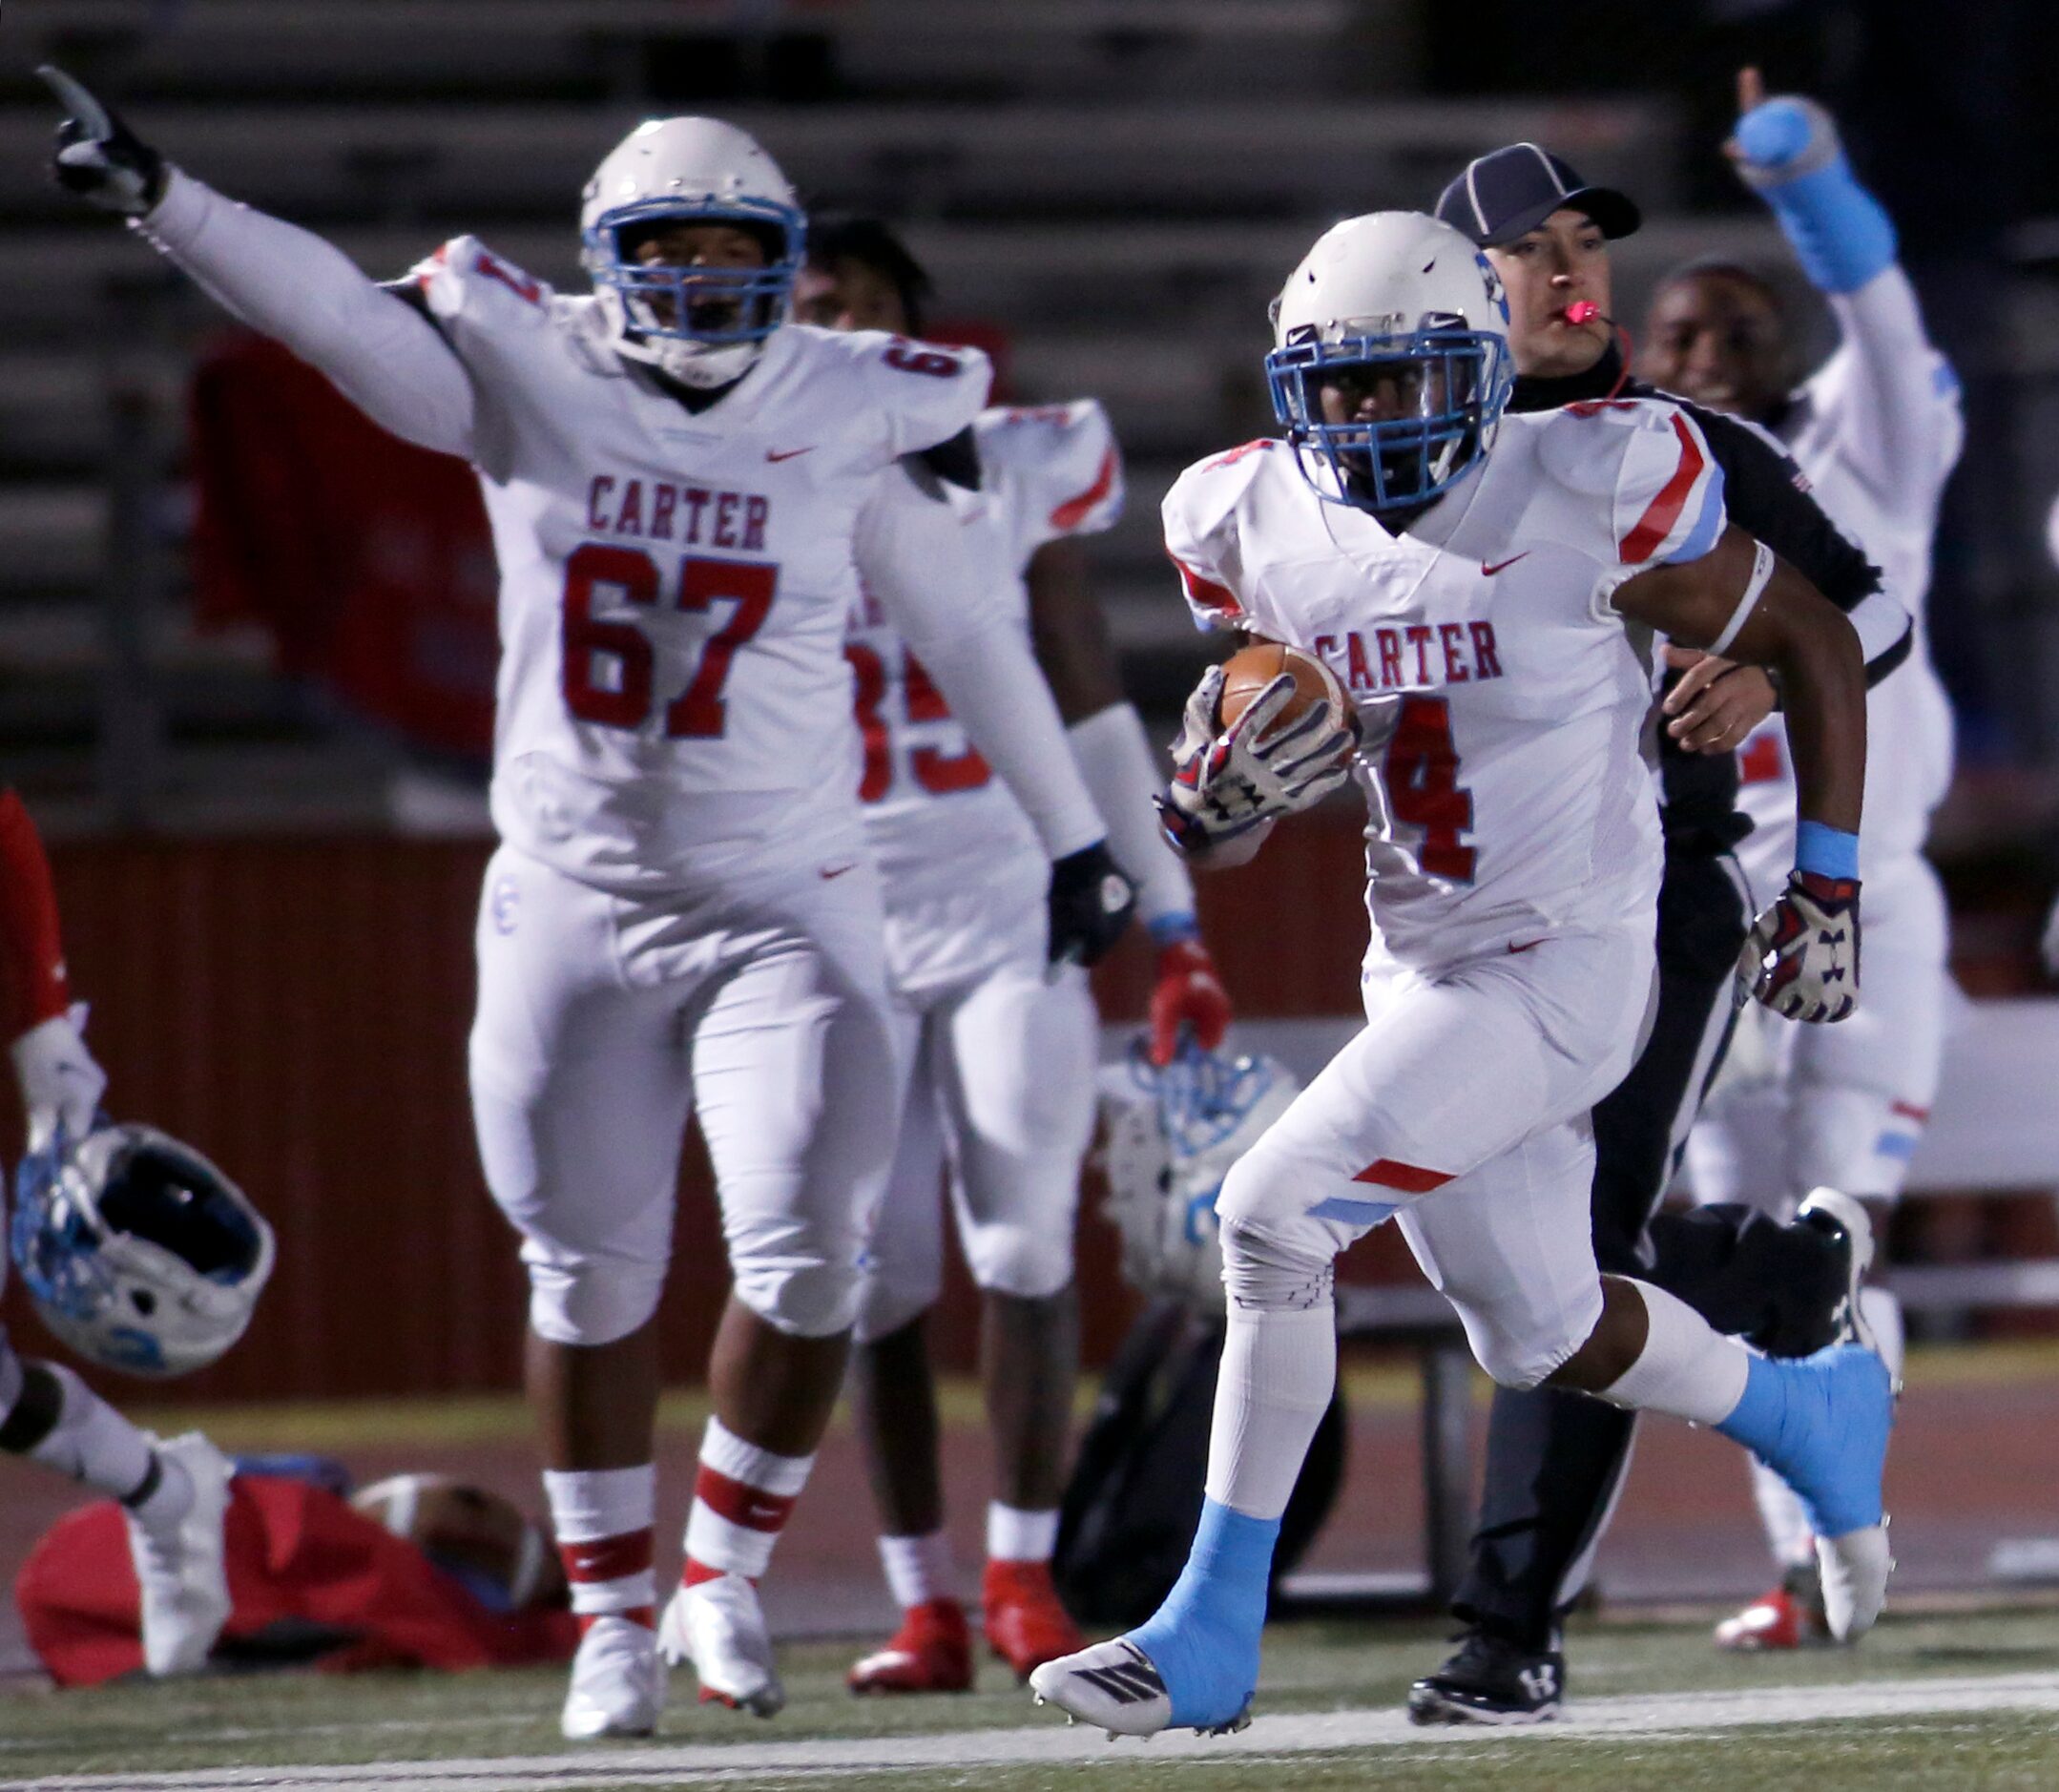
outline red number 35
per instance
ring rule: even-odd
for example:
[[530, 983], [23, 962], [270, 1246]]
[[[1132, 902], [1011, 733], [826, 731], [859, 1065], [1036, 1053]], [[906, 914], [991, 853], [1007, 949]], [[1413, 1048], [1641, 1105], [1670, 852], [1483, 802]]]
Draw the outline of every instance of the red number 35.
[[961, 364], [956, 357], [937, 350], [920, 348], [905, 340], [896, 340], [883, 354], [884, 364], [899, 370], [940, 378], [951, 378], [961, 371]]

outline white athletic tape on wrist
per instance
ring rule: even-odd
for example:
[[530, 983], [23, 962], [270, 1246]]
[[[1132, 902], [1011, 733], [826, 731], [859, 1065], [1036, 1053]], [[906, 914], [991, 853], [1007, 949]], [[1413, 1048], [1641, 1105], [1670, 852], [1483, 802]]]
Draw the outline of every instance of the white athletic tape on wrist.
[[1755, 541], [1755, 561], [1747, 585], [1722, 633], [1706, 650], [1716, 656], [1724, 655], [1751, 615], [1772, 577], [1777, 556], [1763, 543]]

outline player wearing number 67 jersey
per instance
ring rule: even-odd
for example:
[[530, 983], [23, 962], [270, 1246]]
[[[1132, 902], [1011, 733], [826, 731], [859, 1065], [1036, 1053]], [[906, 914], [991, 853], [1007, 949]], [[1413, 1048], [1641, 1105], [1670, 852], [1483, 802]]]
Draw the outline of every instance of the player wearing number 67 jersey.
[[[980, 1603], [986, 1640], [1020, 1676], [1080, 1644], [1050, 1579], [1078, 1352], [1072, 1252], [1080, 1169], [1094, 1117], [1095, 1011], [1082, 973], [1047, 976], [1029, 899], [1041, 873], [1028, 819], [967, 739], [917, 656], [868, 592], [852, 620], [849, 646], [864, 743], [865, 838], [883, 878], [896, 1065], [905, 1080], [899, 1148], [871, 1244], [852, 1385], [882, 1521], [881, 1557], [904, 1620], [897, 1635], [850, 1670], [853, 1691], [896, 1694], [964, 1690], [972, 1683], [971, 1636], [949, 1561], [925, 1321], [942, 1287], [944, 1167], [965, 1258], [982, 1293], [982, 1372], [995, 1469]], [[1123, 698], [1077, 537], [1112, 527], [1124, 502], [1120, 452], [1102, 406], [1083, 401], [985, 410], [974, 425], [980, 489], [952, 492], [981, 580], [1033, 641], [1121, 860], [1139, 878], [1140, 912], [1159, 950], [1153, 1047], [1169, 1060], [1183, 1030], [1213, 1050], [1230, 1019], [1227, 1001], [1198, 937], [1188, 873], [1157, 833], [1152, 802], [1159, 773], [1136, 712]], [[920, 331], [928, 281], [903, 242], [879, 219], [817, 220], [796, 313], [832, 327]]]
[[[1166, 499], [1167, 540], [1197, 620], [1287, 644], [1325, 662], [1360, 726], [1336, 731], [1366, 799], [1371, 939], [1362, 983], [1368, 1023], [1232, 1169], [1217, 1198], [1229, 1313], [1202, 1512], [1185, 1573], [1160, 1610], [1133, 1634], [1038, 1669], [1035, 1691], [1112, 1731], [1238, 1725], [1255, 1689], [1272, 1550], [1289, 1493], [1335, 1383], [1333, 1256], [1372, 1226], [1395, 1216], [1425, 1272], [1457, 1307], [1477, 1359], [1504, 1386], [1553, 1385], [1715, 1426], [1767, 1458], [1813, 1504], [1843, 1629], [1871, 1624], [1888, 1569], [1879, 1495], [1892, 1400], [1880, 1359], [1855, 1344], [1792, 1363], [1755, 1357], [1662, 1289], [1596, 1271], [1589, 1201], [1594, 1154], [1587, 1113], [1632, 1064], [1653, 995], [1660, 839], [1647, 755], [1653, 634], [1780, 669], [1802, 743], [1800, 870], [1774, 918], [1783, 955], [1761, 990], [1828, 1014], [1855, 974], [1856, 886], [1841, 880], [1856, 843], [1864, 769], [1863, 665], [1856, 634], [1828, 601], [1725, 518], [1719, 475], [1697, 426], [1672, 406], [1639, 401], [1505, 417], [1512, 379], [1501, 279], [1473, 244], [1439, 220], [1391, 212], [1344, 221], [1321, 239], [1279, 294], [1268, 371], [1285, 440], [1249, 445], [1185, 472]], [[1322, 778], [1280, 780], [1256, 739], [1192, 705], [1167, 805], [1175, 837], [1200, 862], [1246, 858]]]
[[1050, 951], [1090, 959], [1114, 938], [1130, 904], [1048, 693], [1011, 620], [948, 571], [964, 552], [932, 472], [899, 464], [963, 432], [986, 397], [986, 365], [876, 334], [842, 338], [785, 322], [805, 227], [782, 175], [757, 142], [721, 122], [682, 117], [643, 124], [603, 161], [586, 191], [581, 240], [593, 296], [562, 297], [468, 237], [450, 241], [396, 289], [383, 291], [319, 238], [230, 202], [162, 159], [67, 76], [52, 77], [71, 115], [59, 134], [56, 178], [135, 226], [239, 317], [318, 365], [380, 424], [478, 468], [500, 562], [502, 643], [492, 807], [503, 844], [489, 868], [477, 932], [481, 996], [469, 1051], [473, 1110], [489, 1185], [519, 1232], [531, 1284], [529, 1380], [549, 1466], [545, 1481], [584, 1631], [562, 1723], [571, 1737], [649, 1732], [663, 1695], [652, 1579], [656, 1330], [683, 1126], [697, 1113], [714, 1162], [734, 1283], [710, 1366], [714, 1407], [687, 1536], [687, 1584], [666, 1612], [667, 1638], [698, 1668], [704, 1697], [768, 1715], [783, 1702], [755, 1590], [833, 1405], [859, 1296], [862, 1245], [891, 1145], [880, 906], [860, 827], [843, 629], [861, 568], [1031, 818], [1051, 872]]

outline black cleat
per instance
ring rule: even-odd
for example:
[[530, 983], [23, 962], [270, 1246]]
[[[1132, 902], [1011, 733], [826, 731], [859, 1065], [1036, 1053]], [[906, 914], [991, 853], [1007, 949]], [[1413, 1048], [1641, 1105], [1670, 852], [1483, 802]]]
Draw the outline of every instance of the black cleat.
[[1485, 1631], [1467, 1631], [1456, 1651], [1435, 1674], [1414, 1682], [1407, 1698], [1408, 1719], [1417, 1725], [1446, 1724], [1516, 1725], [1550, 1720], [1559, 1714], [1564, 1689], [1564, 1655], [1527, 1650]]
[[1865, 1325], [1859, 1300], [1860, 1287], [1874, 1261], [1876, 1245], [1870, 1218], [1861, 1201], [1836, 1190], [1821, 1186], [1811, 1192], [1801, 1204], [1795, 1223], [1819, 1232], [1831, 1245], [1840, 1267], [1841, 1283], [1827, 1343], [1855, 1342], [1877, 1351], [1879, 1347]]

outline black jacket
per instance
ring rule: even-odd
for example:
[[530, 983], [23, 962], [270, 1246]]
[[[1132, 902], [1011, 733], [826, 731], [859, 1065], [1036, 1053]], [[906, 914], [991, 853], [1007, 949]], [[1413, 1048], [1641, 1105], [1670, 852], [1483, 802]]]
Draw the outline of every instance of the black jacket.
[[[1612, 397], [1656, 398], [1678, 406], [1698, 423], [1725, 477], [1724, 503], [1730, 518], [1787, 561], [1829, 599], [1846, 612], [1882, 588], [1881, 573], [1808, 495], [1808, 482], [1793, 459], [1749, 425], [1660, 390], [1645, 382], [1625, 377], [1619, 351], [1613, 346], [1585, 374], [1556, 379], [1518, 378], [1509, 409], [1539, 412], [1577, 402]], [[1682, 752], [1661, 727], [1659, 737], [1664, 823], [1668, 850], [1721, 851], [1750, 832], [1751, 823], [1736, 809], [1738, 777], [1735, 755], [1700, 755]], [[1906, 636], [1900, 647], [1869, 665], [1869, 679], [1876, 680], [1907, 654]]]

